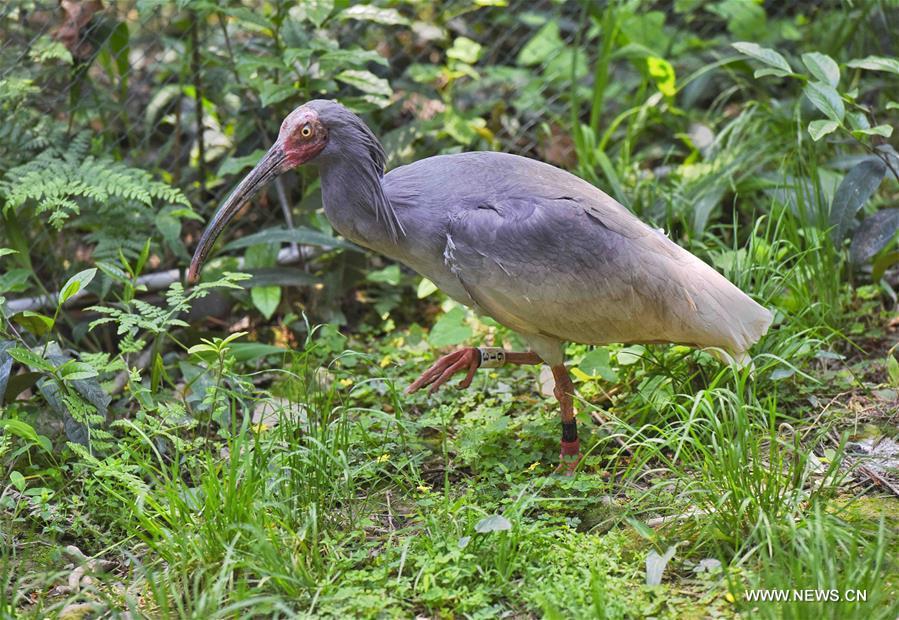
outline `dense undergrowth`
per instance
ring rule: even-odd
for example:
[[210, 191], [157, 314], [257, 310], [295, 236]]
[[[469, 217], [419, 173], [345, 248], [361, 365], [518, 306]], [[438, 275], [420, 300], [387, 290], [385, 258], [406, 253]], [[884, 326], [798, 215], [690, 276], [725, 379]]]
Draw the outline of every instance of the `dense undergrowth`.
[[[0, 11], [0, 216], [0, 617], [297, 617], [895, 618], [899, 610], [897, 551], [899, 373], [896, 304], [899, 158], [891, 144], [899, 102], [899, 66], [893, 41], [899, 14], [888, 2], [763, 6], [753, 1], [577, 3], [144, 2], [58, 17], [55, 4], [15, 0]], [[448, 301], [427, 280], [335, 238], [322, 214], [314, 170], [290, 175], [243, 218], [246, 223], [204, 272], [203, 284], [186, 290], [168, 270], [183, 269], [202, 220], [276, 132], [281, 116], [308, 97], [337, 97], [363, 114], [383, 139], [393, 166], [439, 152], [492, 148], [542, 158], [590, 180], [718, 269], [776, 314], [772, 330], [754, 349], [754, 367], [739, 370], [681, 345], [568, 346], [585, 457], [575, 478], [552, 475], [558, 456], [558, 414], [538, 368], [482, 370], [470, 389], [407, 397], [401, 392], [444, 349], [461, 343], [521, 347], [515, 334]], [[750, 598], [769, 588], [811, 593], [808, 600], [765, 602]]]

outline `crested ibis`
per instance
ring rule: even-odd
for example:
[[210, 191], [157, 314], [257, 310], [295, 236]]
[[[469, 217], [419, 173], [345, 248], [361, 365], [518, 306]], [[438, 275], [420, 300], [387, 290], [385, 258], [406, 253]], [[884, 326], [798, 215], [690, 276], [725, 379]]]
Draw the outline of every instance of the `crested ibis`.
[[562, 434], [559, 472], [573, 473], [581, 456], [573, 404], [574, 387], [564, 364], [563, 343], [676, 343], [711, 349], [725, 360], [747, 363], [749, 347], [764, 335], [772, 321], [771, 313], [698, 258], [646, 224], [605, 193], [571, 173], [533, 159], [496, 152], [471, 152], [431, 157], [385, 172], [386, 155], [378, 139], [359, 117], [335, 101], [313, 100], [295, 109], [283, 122], [276, 142], [224, 202], [203, 233], [191, 263], [188, 279], [194, 281], [217, 236], [243, 205], [278, 174], [307, 163], [319, 166], [324, 212], [335, 230], [347, 239], [404, 264], [435, 283], [446, 295], [517, 332], [530, 348], [526, 353], [468, 346], [441, 357], [406, 389], [408, 394], [426, 386], [433, 392], [457, 373], [466, 373], [459, 386], [468, 388], [478, 368], [508, 364], [548, 364], [555, 381], [554, 394], [560, 405]]

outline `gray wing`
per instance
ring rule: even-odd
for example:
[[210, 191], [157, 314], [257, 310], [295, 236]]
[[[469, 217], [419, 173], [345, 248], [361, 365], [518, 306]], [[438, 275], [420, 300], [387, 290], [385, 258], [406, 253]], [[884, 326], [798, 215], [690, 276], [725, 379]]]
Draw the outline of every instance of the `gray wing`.
[[600, 207], [572, 197], [507, 199], [456, 211], [447, 230], [445, 261], [478, 308], [522, 334], [537, 334], [562, 340], [593, 344], [617, 342], [668, 342], [717, 347], [741, 354], [767, 329], [771, 315], [707, 265], [666, 238], [664, 234], [643, 224], [610, 198]]
[[619, 342], [669, 342], [718, 347], [742, 353], [767, 330], [771, 315], [705, 263], [669, 240], [661, 231], [650, 228], [613, 199], [576, 176], [538, 161], [495, 153], [472, 153], [431, 158], [393, 172], [387, 184], [405, 228], [413, 232], [402, 259], [456, 297], [463, 293], [475, 308], [522, 334], [592, 344]]

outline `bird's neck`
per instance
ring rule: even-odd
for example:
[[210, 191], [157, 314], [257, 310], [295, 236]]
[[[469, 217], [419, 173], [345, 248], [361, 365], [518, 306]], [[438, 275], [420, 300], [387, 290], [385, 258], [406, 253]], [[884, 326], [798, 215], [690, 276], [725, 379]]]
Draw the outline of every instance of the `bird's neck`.
[[386, 250], [396, 246], [398, 236], [404, 234], [382, 186], [382, 172], [374, 161], [361, 156], [358, 160], [344, 159], [324, 163], [320, 168], [323, 203], [325, 214], [336, 231], [353, 242], [377, 251], [392, 254]]

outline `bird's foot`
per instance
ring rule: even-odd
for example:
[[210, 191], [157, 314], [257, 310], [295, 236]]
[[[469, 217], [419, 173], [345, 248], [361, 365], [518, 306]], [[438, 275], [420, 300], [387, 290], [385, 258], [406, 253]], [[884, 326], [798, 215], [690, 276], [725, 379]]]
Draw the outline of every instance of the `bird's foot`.
[[573, 476], [581, 459], [579, 441], [577, 439], [571, 442], [561, 441], [560, 463], [555, 470], [555, 473], [567, 476]]
[[433, 394], [439, 387], [445, 383], [455, 374], [464, 370], [467, 371], [466, 377], [457, 385], [461, 389], [467, 388], [471, 383], [480, 364], [480, 355], [478, 349], [471, 347], [466, 347], [445, 355], [440, 358], [413, 383], [405, 390], [405, 394], [410, 394], [426, 386], [430, 386], [428, 394]]

